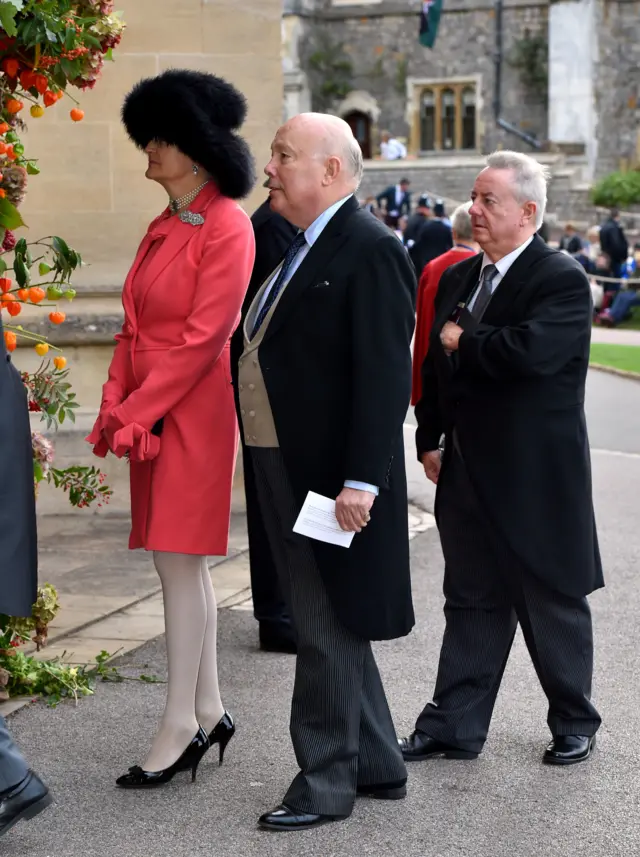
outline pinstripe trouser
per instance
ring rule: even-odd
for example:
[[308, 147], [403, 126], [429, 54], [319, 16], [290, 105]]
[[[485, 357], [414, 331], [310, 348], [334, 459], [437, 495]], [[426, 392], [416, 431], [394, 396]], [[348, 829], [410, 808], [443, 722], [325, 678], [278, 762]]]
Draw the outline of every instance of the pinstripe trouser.
[[12, 788], [24, 780], [28, 773], [28, 768], [26, 762], [11, 737], [4, 719], [0, 716], [0, 793], [4, 792]]
[[438, 500], [440, 534], [445, 561], [444, 591], [446, 624], [433, 701], [427, 705], [417, 720], [416, 730], [460, 749], [480, 752], [486, 738], [495, 702], [518, 622], [542, 687], [549, 701], [548, 724], [553, 735], [594, 735], [600, 724], [600, 717], [591, 701], [593, 650], [591, 616], [587, 598], [572, 598], [553, 590], [524, 570], [516, 557], [495, 533], [485, 518], [460, 455], [455, 451], [442, 474]]
[[280, 450], [273, 448], [251, 448], [262, 513], [284, 593], [296, 631], [298, 648], [290, 727], [293, 745], [300, 771], [287, 792], [283, 803], [298, 811], [347, 817], [352, 811], [357, 785], [393, 783], [406, 780], [406, 769], [397, 743], [396, 734], [370, 642], [355, 635], [341, 624], [328, 597], [308, 539], [292, 532], [299, 510], [291, 489]]

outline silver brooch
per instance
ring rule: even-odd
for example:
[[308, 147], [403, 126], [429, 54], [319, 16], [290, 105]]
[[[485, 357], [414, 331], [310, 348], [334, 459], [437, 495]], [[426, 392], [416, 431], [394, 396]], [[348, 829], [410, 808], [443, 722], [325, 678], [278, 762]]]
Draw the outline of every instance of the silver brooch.
[[198, 226], [204, 224], [205, 220], [203, 216], [199, 213], [195, 213], [189, 210], [184, 210], [179, 214], [179, 218], [182, 222], [187, 223], [193, 226]]

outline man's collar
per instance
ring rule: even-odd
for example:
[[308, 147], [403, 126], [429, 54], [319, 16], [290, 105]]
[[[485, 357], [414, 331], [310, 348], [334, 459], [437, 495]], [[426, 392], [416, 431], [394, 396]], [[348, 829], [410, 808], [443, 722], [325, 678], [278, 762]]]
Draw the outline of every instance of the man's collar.
[[526, 249], [531, 243], [535, 236], [533, 235], [523, 243], [508, 254], [504, 256], [495, 263], [484, 253], [482, 262], [481, 273], [487, 265], [494, 264], [498, 272], [503, 277], [514, 262]]
[[309, 227], [304, 231], [306, 243], [311, 247], [317, 240], [328, 223], [336, 213], [349, 199], [353, 197], [353, 193], [338, 201], [332, 205], [319, 215]]

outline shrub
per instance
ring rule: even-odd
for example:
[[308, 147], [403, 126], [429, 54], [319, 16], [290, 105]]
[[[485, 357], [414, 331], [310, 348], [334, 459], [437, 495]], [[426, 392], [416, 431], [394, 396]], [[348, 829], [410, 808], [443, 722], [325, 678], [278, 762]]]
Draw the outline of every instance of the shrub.
[[600, 180], [592, 189], [592, 201], [597, 205], [609, 208], [614, 207], [623, 208], [636, 204], [640, 204], [640, 169], [623, 172], [614, 172]]

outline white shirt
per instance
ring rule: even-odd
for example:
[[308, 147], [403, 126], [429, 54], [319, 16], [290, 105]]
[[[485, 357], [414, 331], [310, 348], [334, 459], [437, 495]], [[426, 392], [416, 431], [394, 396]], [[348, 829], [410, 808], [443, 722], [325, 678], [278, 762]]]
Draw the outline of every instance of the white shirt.
[[[305, 244], [298, 252], [287, 273], [282, 289], [286, 287], [304, 260], [312, 246], [317, 241], [325, 227], [337, 212], [354, 194], [350, 194], [332, 205], [320, 215], [316, 219], [304, 232]], [[344, 486], [370, 492], [377, 496], [379, 492], [379, 487], [370, 484], [352, 480], [345, 480]], [[280, 272], [279, 265], [265, 288], [255, 315], [257, 317], [269, 294]]]
[[406, 157], [407, 153], [406, 147], [399, 141], [392, 137], [389, 141], [380, 143], [381, 155], [383, 159], [392, 160], [402, 159]]
[[[516, 260], [532, 242], [534, 235], [510, 253], [503, 257], [495, 263], [484, 253], [481, 270], [480, 281], [481, 283], [484, 270], [488, 265], [495, 265], [497, 272], [492, 281], [491, 286], [492, 295], [497, 287], [507, 273], [510, 268]], [[466, 308], [470, 311], [475, 303], [480, 290], [480, 282]]]

